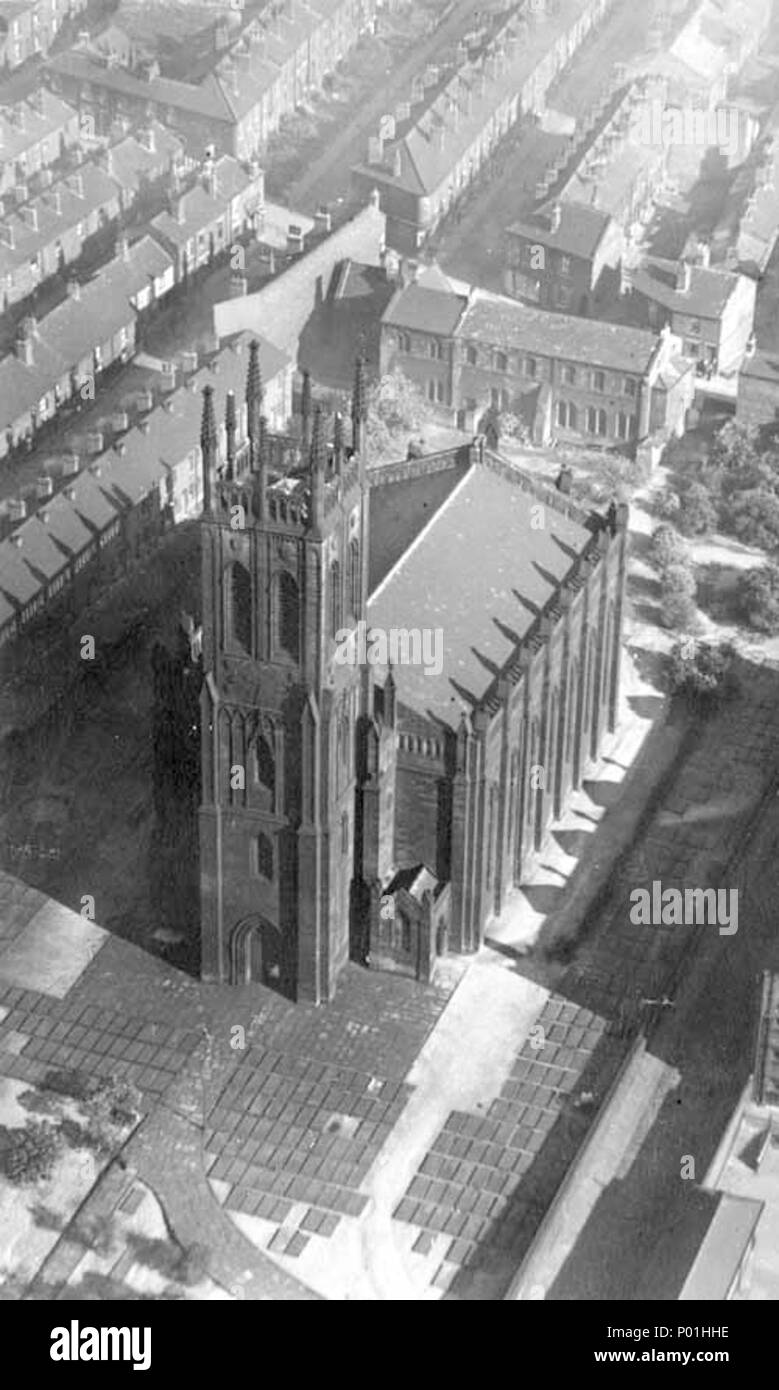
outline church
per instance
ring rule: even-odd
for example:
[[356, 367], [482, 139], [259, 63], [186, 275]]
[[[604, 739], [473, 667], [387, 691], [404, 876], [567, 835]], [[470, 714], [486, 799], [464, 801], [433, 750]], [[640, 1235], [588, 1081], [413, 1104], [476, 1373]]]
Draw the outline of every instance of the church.
[[598, 757], [604, 736], [616, 728], [627, 547], [627, 506], [613, 504], [604, 515], [574, 505], [564, 469], [555, 487], [542, 484], [504, 461], [478, 438], [459, 448], [370, 469], [366, 452], [366, 389], [362, 362], [357, 362], [350, 423], [336, 415], [331, 438], [304, 389], [300, 430], [293, 438], [268, 432], [256, 343], [251, 346], [244, 402], [228, 393], [219, 425], [211, 385], [204, 389], [201, 440], [204, 502], [202, 525], [203, 679], [201, 702], [202, 786], [200, 814], [202, 978], [237, 984], [259, 981], [294, 1000], [322, 1003], [332, 999], [347, 960], [429, 982], [445, 953], [474, 953], [514, 887], [521, 884], [569, 796]]

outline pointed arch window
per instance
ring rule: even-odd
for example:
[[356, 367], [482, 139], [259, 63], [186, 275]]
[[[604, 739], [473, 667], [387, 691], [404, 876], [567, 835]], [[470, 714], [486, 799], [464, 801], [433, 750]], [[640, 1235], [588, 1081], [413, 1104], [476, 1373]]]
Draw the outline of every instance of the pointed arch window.
[[299, 661], [300, 623], [300, 605], [298, 584], [293, 576], [287, 571], [282, 571], [278, 577], [276, 588], [276, 608], [275, 623], [278, 646], [282, 653], [295, 662]]
[[330, 620], [331, 634], [334, 638], [341, 628], [341, 581], [340, 566], [337, 561], [332, 561], [330, 568]]
[[254, 841], [254, 868], [257, 875], [269, 881], [273, 879], [274, 858], [272, 841], [266, 834], [259, 834]]
[[349, 553], [349, 598], [351, 615], [356, 616], [359, 610], [360, 598], [360, 557], [358, 540], [354, 539], [350, 542]]
[[255, 757], [254, 766], [256, 782], [266, 791], [272, 805], [275, 794], [275, 761], [270, 743], [264, 735], [260, 733], [255, 744]]
[[249, 655], [251, 651], [252, 613], [251, 578], [248, 571], [242, 564], [236, 561], [229, 568], [227, 589], [228, 593], [228, 633], [231, 644], [238, 647]]

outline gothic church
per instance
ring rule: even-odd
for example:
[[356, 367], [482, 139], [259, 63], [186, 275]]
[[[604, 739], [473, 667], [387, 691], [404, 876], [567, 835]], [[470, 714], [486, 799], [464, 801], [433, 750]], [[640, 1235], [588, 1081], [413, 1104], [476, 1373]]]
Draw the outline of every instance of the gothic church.
[[[476, 952], [487, 925], [525, 875], [569, 796], [617, 723], [628, 509], [612, 505], [607, 514], [587, 513], [569, 500], [564, 472], [556, 489], [541, 485], [503, 461], [478, 439], [461, 448], [370, 470], [366, 450], [366, 399], [362, 363], [357, 366], [349, 431], [338, 416], [330, 440], [304, 386], [301, 428], [294, 437], [270, 434], [263, 415], [257, 343], [251, 345], [245, 402], [227, 394], [220, 426], [211, 385], [204, 389], [201, 447], [204, 486], [203, 571], [202, 802], [200, 812], [202, 972], [208, 980], [264, 983], [291, 998], [319, 1003], [331, 1000], [348, 959], [430, 982], [442, 954]], [[385, 666], [338, 660], [338, 634], [361, 623], [396, 635], [402, 659]], [[441, 660], [434, 665], [410, 662], [414, 630], [441, 632]]]

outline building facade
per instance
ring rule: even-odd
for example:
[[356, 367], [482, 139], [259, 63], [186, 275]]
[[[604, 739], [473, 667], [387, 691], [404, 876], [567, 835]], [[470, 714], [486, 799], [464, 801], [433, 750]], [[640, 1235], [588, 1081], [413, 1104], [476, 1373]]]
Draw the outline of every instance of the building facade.
[[[303, 419], [300, 445], [265, 432], [250, 370], [247, 381], [248, 446], [236, 445], [234, 405], [227, 411], [222, 449], [210, 392], [205, 391], [200, 443], [204, 466], [201, 877], [202, 974], [210, 980], [267, 984], [294, 999], [320, 1003], [331, 999], [347, 960], [429, 982], [445, 952], [472, 953], [542, 849], [550, 829], [617, 722], [628, 509], [612, 506], [607, 515], [587, 514], [557, 490], [539, 486], [485, 449], [483, 439], [461, 450], [366, 472], [364, 383], [358, 367], [349, 449], [338, 419], [332, 444], [325, 439], [322, 415]], [[368, 627], [379, 646], [370, 657], [358, 652]], [[387, 552], [387, 515], [394, 516], [395, 553]], [[426, 634], [436, 638], [435, 660], [425, 665]], [[546, 525], [533, 525], [540, 508]]]

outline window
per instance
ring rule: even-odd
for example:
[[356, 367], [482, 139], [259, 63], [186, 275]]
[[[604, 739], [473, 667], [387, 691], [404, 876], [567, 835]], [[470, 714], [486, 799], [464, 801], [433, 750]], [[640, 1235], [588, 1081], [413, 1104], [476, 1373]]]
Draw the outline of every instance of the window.
[[690, 322], [689, 331], [690, 335], [696, 337], [700, 336], [701, 332], [701, 320], [693, 320]]
[[436, 399], [438, 403], [444, 403], [446, 400], [446, 385], [443, 380], [439, 380], [436, 384]]
[[402, 951], [407, 954], [411, 954], [412, 944], [411, 924], [405, 914], [400, 914], [401, 944]]
[[560, 285], [557, 289], [556, 297], [557, 303], [560, 308], [567, 308], [571, 305], [572, 293], [568, 287]]
[[270, 838], [264, 834], [259, 834], [254, 841], [254, 873], [270, 882], [273, 878], [273, 847]]
[[525, 359], [524, 370], [526, 376], [533, 379], [537, 376], [537, 361], [534, 357], [530, 356]]
[[599, 392], [604, 392], [606, 387], [605, 374], [603, 371], [594, 371], [592, 374], [592, 389]]
[[502, 352], [497, 352], [495, 359], [496, 370], [503, 372], [507, 371], [508, 367], [508, 363], [506, 354]]
[[576, 406], [572, 403], [560, 400], [557, 406], [557, 422], [560, 427], [575, 430], [577, 427], [577, 413]]
[[276, 592], [276, 629], [278, 648], [296, 662], [299, 658], [299, 597], [298, 586], [293, 576], [285, 570], [278, 576]]
[[563, 254], [560, 258], [560, 273], [564, 276], [569, 276], [571, 273], [571, 258]]
[[496, 409], [499, 409], [500, 405], [500, 393], [497, 387], [492, 387], [490, 392], [491, 402], [491, 406]]
[[228, 580], [228, 600], [229, 604], [228, 627], [228, 635], [233, 645], [240, 647], [247, 655], [251, 650], [251, 580], [248, 572], [242, 564], [235, 562], [229, 567]]
[[411, 340], [409, 334], [400, 332], [397, 336], [398, 346], [399, 350], [405, 354], [411, 354]]
[[592, 407], [588, 407], [587, 412], [587, 431], [591, 434], [596, 434], [602, 436], [606, 435], [607, 431], [607, 418], [605, 410]]
[[572, 365], [564, 363], [562, 371], [562, 378], [564, 383], [568, 385], [576, 385], [576, 368]]
[[617, 435], [620, 440], [628, 440], [633, 437], [635, 430], [635, 416], [626, 412], [620, 411], [617, 415], [616, 425], [617, 427]]
[[332, 561], [330, 568], [330, 614], [331, 634], [334, 638], [341, 627], [341, 586], [340, 567], [337, 561]]
[[468, 347], [466, 351], [466, 360], [469, 365], [473, 366], [477, 365], [477, 350], [473, 347]]
[[430, 380], [427, 385], [427, 394], [430, 401], [434, 403], [436, 400], [436, 384], [435, 380]]
[[436, 360], [444, 360], [445, 355], [444, 346], [439, 340], [432, 340], [429, 345], [429, 355]]
[[360, 600], [360, 565], [359, 546], [357, 540], [352, 540], [349, 549], [349, 588], [350, 610], [353, 616], [358, 614]]
[[631, 398], [635, 398], [637, 391], [637, 384], [635, 379], [631, 377], [625, 377], [623, 383], [623, 394]]
[[256, 740], [254, 752], [254, 771], [255, 781], [269, 793], [272, 802], [275, 790], [275, 763], [271, 747], [265, 736], [261, 734]]

